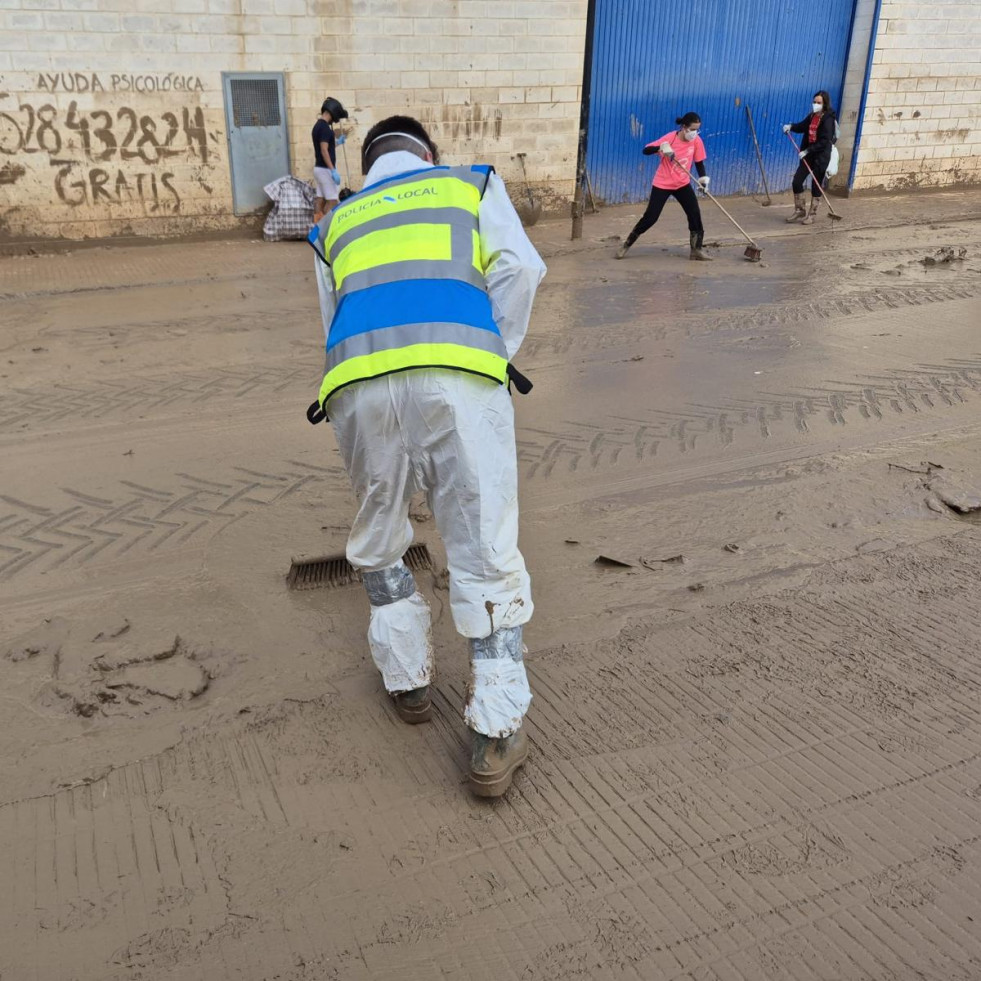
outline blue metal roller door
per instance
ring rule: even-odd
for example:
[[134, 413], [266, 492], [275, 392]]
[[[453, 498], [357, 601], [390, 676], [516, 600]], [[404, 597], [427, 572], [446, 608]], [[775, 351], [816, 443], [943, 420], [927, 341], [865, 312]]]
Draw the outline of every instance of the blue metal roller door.
[[855, 0], [824, 0], [820, 3], [785, 0], [596, 0], [587, 162], [594, 193], [611, 203], [646, 200], [655, 162], [641, 153], [644, 145], [674, 128], [674, 118], [691, 109], [701, 115], [714, 191], [723, 194], [757, 192], [761, 182], [744, 106], [752, 108], [771, 190], [788, 189], [797, 161], [779, 124], [804, 118], [815, 90], [828, 89], [836, 109], [840, 100]]

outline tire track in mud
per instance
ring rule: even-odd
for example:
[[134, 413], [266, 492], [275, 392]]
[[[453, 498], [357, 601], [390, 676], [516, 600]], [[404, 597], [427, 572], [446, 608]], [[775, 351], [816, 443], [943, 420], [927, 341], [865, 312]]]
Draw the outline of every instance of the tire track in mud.
[[602, 472], [620, 467], [641, 466], [670, 451], [682, 455], [732, 446], [744, 431], [748, 440], [768, 440], [793, 427], [797, 434], [817, 436], [821, 425], [843, 427], [853, 423], [887, 424], [891, 420], [913, 416], [933, 419], [945, 410], [974, 402], [981, 393], [981, 357], [955, 359], [947, 364], [928, 364], [876, 374], [857, 381], [836, 381], [827, 387], [775, 393], [763, 392], [755, 399], [737, 399], [716, 403], [694, 403], [684, 411], [647, 409], [630, 416], [612, 416], [589, 425], [571, 420], [561, 429], [520, 427], [518, 431], [518, 456], [527, 480], [540, 480], [586, 471]]
[[175, 550], [185, 546], [198, 546], [248, 513], [276, 504], [312, 482], [322, 482], [338, 490], [348, 487], [346, 474], [341, 467], [322, 467], [291, 461], [279, 472], [259, 472], [235, 466], [223, 482], [186, 473], [174, 474], [171, 480], [155, 486], [120, 480], [118, 494], [111, 498], [97, 497], [69, 487], [61, 488], [62, 504], [49, 506], [0, 494], [0, 581], [8, 581], [26, 572], [47, 572], [55, 569], [83, 567], [96, 561], [112, 561], [146, 552]]
[[[132, 323], [106, 325], [102, 324], [64, 330], [47, 330], [41, 336], [46, 341], [68, 338], [82, 351], [99, 352], [111, 349], [126, 352], [131, 346], [169, 342], [189, 336], [200, 337], [212, 335], [241, 334], [258, 329], [271, 330], [280, 328], [286, 318], [306, 318], [307, 312], [301, 305], [294, 309], [258, 310], [243, 303], [241, 312], [225, 314], [197, 314], [162, 320], [142, 320]], [[314, 351], [318, 345], [312, 340], [308, 346]]]
[[[221, 803], [233, 828], [244, 813], [275, 827], [284, 822], [260, 747], [246, 737], [234, 741], [218, 737], [205, 746], [192, 742], [146, 760], [115, 768], [102, 776], [47, 796], [0, 804], [0, 839], [6, 859], [3, 878], [19, 901], [9, 912], [23, 930], [30, 924], [36, 944], [12, 945], [0, 955], [0, 969], [12, 971], [11, 977], [78, 978], [143, 977], [142, 969], [164, 966], [161, 948], [192, 959], [193, 944], [184, 943], [190, 927], [216, 937], [227, 936], [234, 919], [222, 874], [207, 841], [184, 816], [180, 794], [166, 795], [177, 786], [186, 792], [200, 774], [207, 774], [215, 800]], [[91, 930], [103, 934], [100, 944], [76, 943]], [[47, 936], [59, 938], [50, 944], [39, 939]]]
[[[732, 445], [759, 445], [783, 436], [821, 437], [823, 427], [839, 428], [858, 423], [888, 425], [889, 421], [916, 416], [931, 426], [941, 412], [974, 403], [981, 394], [981, 356], [884, 373], [852, 383], [840, 382], [830, 389], [760, 395], [757, 399], [694, 405], [682, 412], [654, 409], [587, 422], [570, 421], [559, 429], [518, 425], [516, 450], [524, 481], [532, 483], [634, 471], [656, 473], [668, 460], [698, 459]], [[84, 488], [61, 488], [61, 501], [25, 501], [0, 493], [0, 582], [25, 573], [75, 567], [157, 551], [199, 546], [243, 515], [274, 504], [313, 482], [326, 482], [325, 490], [347, 494], [349, 485], [343, 468], [288, 462], [260, 473], [235, 467], [217, 480], [183, 472], [149, 483], [120, 482], [116, 495], [89, 495]], [[292, 371], [278, 377], [275, 372], [229, 374], [224, 390], [207, 383], [193, 390], [203, 402], [230, 392], [244, 398], [261, 382], [289, 386], [297, 375]], [[187, 387], [156, 393], [161, 401], [187, 395]], [[116, 396], [124, 402], [141, 394], [127, 387]]]
[[[153, 249], [125, 246], [89, 251], [74, 250], [70, 255], [49, 254], [38, 257], [15, 259], [0, 256], [0, 269], [7, 292], [0, 294], [0, 300], [46, 299], [69, 295], [115, 290], [220, 285], [269, 275], [269, 257], [259, 248], [251, 250], [243, 240], [231, 240], [212, 244], [196, 243], [190, 251], [172, 243]], [[230, 249], [234, 251], [233, 272], [229, 272]]]
[[[820, 298], [791, 305], [779, 304], [740, 308], [715, 318], [702, 318], [698, 325], [707, 333], [722, 330], [757, 330], [761, 328], [780, 327], [852, 317], [862, 317], [887, 310], [895, 310], [946, 303], [950, 301], [972, 299], [981, 295], [981, 284], [963, 283], [958, 285], [941, 284], [905, 287], [863, 287], [862, 291], [833, 298]], [[696, 328], [694, 333], [702, 332]]]
[[[195, 372], [81, 386], [69, 384], [44, 389], [12, 390], [0, 395], [0, 433], [21, 433], [48, 425], [62, 425], [67, 420], [111, 420], [121, 417], [151, 417], [155, 410], [230, 403], [251, 399], [271, 399], [294, 395], [298, 399], [316, 388], [318, 376], [305, 365], [280, 364], [257, 370], [244, 366], [209, 372]], [[778, 394], [764, 397], [764, 402], [747, 407], [738, 401], [717, 406], [694, 406], [691, 412], [678, 414], [672, 426], [724, 432], [723, 444], [731, 441], [735, 425], [746, 425], [752, 415], [764, 436], [771, 422], [779, 423], [788, 413], [803, 421], [821, 411], [817, 406], [825, 398], [833, 421], [843, 423], [845, 409], [865, 405], [859, 411], [880, 418], [884, 406], [897, 413], [934, 408], [938, 402], [949, 405], [964, 402], [964, 392], [979, 392], [979, 360], [957, 359], [949, 363], [895, 370], [868, 378], [884, 388], [840, 381], [845, 390]], [[638, 427], [629, 438], [655, 442], [678, 435], [678, 428], [658, 429], [656, 414], [651, 420], [636, 420]], [[621, 452], [625, 431], [609, 427], [610, 452]], [[577, 447], [579, 437], [568, 434], [563, 438], [556, 434], [554, 438]], [[523, 431], [548, 437], [549, 432], [529, 427]], [[574, 344], [570, 338], [559, 345], [566, 351]], [[522, 441], [533, 454], [535, 439]], [[581, 458], [584, 454], [574, 449], [571, 455]]]
[[970, 282], [958, 284], [942, 283], [910, 287], [862, 286], [861, 290], [830, 298], [825, 295], [790, 305], [784, 302], [734, 308], [718, 314], [708, 311], [676, 317], [660, 323], [639, 323], [626, 326], [609, 325], [565, 331], [561, 335], [530, 336], [522, 346], [521, 355], [535, 358], [568, 353], [594, 353], [650, 340], [664, 340], [673, 336], [696, 337], [722, 331], [738, 332], [816, 323], [852, 317], [861, 317], [884, 311], [934, 305], [981, 296], [981, 284]]
[[[285, 319], [305, 319], [309, 313], [299, 305], [296, 309], [257, 310], [254, 305], [247, 306], [243, 300], [241, 311], [223, 315], [198, 313], [158, 320], [133, 320], [131, 316], [123, 322], [111, 322], [82, 326], [37, 328], [38, 312], [29, 308], [18, 318], [8, 312], [7, 325], [14, 331], [31, 328], [30, 341], [63, 342], [71, 345], [72, 349], [92, 354], [129, 353], [133, 347], [178, 342], [185, 338], [197, 339], [238, 334], [256, 330], [271, 331], [280, 329]], [[314, 336], [310, 341], [296, 340], [289, 342], [291, 346], [306, 348], [311, 353], [319, 348]]]
[[[208, 402], [219, 406], [249, 397], [269, 401], [293, 391], [299, 402], [317, 386], [319, 365], [307, 360], [302, 363], [291, 362], [266, 364], [260, 369], [242, 366], [157, 375], [133, 376], [124, 381], [72, 382], [21, 389], [13, 388], [0, 393], [0, 434], [26, 432], [73, 424], [74, 420], [126, 418], [134, 413], [147, 417], [164, 408], [169, 411]], [[576, 354], [599, 355], [608, 350], [676, 335], [692, 337], [715, 332], [782, 328], [802, 324], [972, 298], [981, 295], [981, 285], [938, 285], [903, 288], [878, 288], [838, 298], [821, 298], [792, 305], [777, 303], [735, 309], [715, 316], [702, 313], [659, 324], [637, 324], [565, 331], [561, 335], [531, 336], [521, 348], [522, 365], [548, 357]], [[97, 346], [106, 343], [106, 327], [83, 329], [88, 344]], [[211, 318], [232, 328], [241, 318]], [[163, 338], [174, 323], [160, 324]]]
[[[898, 248], [881, 248], [873, 241], [852, 244], [838, 243], [831, 247], [819, 250], [836, 257], [844, 263], [857, 257], [874, 261], [890, 260], [899, 258], [918, 259], [936, 256], [942, 247], [947, 246], [957, 249], [964, 248], [969, 252], [962, 260], [970, 263], [981, 249], [981, 239], [974, 238], [964, 239], [952, 237], [948, 241], [938, 234], [939, 229], [929, 229], [929, 240], [917, 245]], [[954, 268], [961, 264], [959, 259]]]
[[292, 964], [297, 979], [452, 976], [462, 970], [473, 979], [583, 977], [810, 977], [816, 949], [834, 965], [837, 981], [870, 981], [891, 975], [970, 979], [981, 942], [964, 915], [981, 905], [981, 842], [977, 820], [981, 786], [981, 669], [975, 641], [981, 626], [981, 559], [973, 531], [952, 538], [839, 562], [821, 571], [806, 589], [726, 606], [669, 626], [641, 620], [604, 643], [567, 646], [528, 659], [535, 697], [528, 723], [534, 753], [508, 798], [491, 808], [470, 801], [461, 785], [463, 683], [454, 676], [438, 682], [435, 724], [407, 734], [375, 690], [263, 708], [183, 740], [178, 746], [77, 787], [0, 806], [0, 868], [13, 887], [0, 902], [26, 941], [0, 953], [0, 967], [56, 981], [156, 977], [191, 968], [211, 978], [257, 981]]
[[0, 395], [0, 433], [29, 431], [50, 424], [62, 424], [76, 420], [97, 420], [151, 416], [155, 410], [239, 401], [259, 396], [270, 399], [295, 390], [315, 391], [320, 381], [309, 365], [274, 364], [258, 368], [251, 366], [230, 367], [209, 371], [196, 371], [160, 376], [136, 377], [121, 381], [106, 381], [81, 385], [69, 382], [50, 387], [8, 390]]

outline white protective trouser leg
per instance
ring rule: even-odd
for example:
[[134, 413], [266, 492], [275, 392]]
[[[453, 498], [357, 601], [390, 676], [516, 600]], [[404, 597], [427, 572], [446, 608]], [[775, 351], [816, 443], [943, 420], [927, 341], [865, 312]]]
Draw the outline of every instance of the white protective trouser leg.
[[423, 687], [431, 683], [434, 672], [430, 609], [428, 603], [417, 591], [412, 573], [401, 560], [395, 566], [388, 569], [363, 573], [363, 581], [372, 607], [368, 636], [372, 659], [382, 675], [387, 692], [394, 694]]
[[[467, 722], [486, 735], [505, 735], [517, 729], [531, 697], [522, 660], [511, 656], [514, 641], [505, 633], [528, 622], [533, 611], [528, 574], [518, 546], [517, 470], [512, 403], [507, 389], [493, 382], [460, 372], [430, 369], [400, 373], [354, 384], [331, 399], [328, 410], [338, 444], [361, 505], [348, 542], [347, 556], [354, 566], [368, 573], [394, 569], [412, 542], [412, 528], [408, 515], [411, 496], [424, 489], [447, 551], [450, 580], [450, 606], [458, 633], [471, 640], [483, 640], [500, 633], [487, 650], [505, 652], [502, 656], [472, 653], [474, 674]], [[373, 606], [373, 622], [385, 615]], [[394, 632], [387, 634], [390, 643], [399, 643]], [[391, 605], [404, 609], [407, 599]]]
[[520, 727], [531, 700], [523, 659], [522, 626], [501, 628], [486, 638], [470, 640], [472, 681], [465, 707], [464, 717], [468, 726], [475, 731], [494, 738], [508, 736]]

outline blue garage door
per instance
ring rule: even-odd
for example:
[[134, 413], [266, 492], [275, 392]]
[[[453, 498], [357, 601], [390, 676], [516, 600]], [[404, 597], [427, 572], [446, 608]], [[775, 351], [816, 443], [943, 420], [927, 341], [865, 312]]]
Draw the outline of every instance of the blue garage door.
[[609, 202], [635, 202], [647, 199], [655, 161], [642, 155], [642, 146], [674, 128], [674, 119], [690, 109], [700, 114], [714, 191], [724, 194], [757, 192], [762, 186], [745, 110], [747, 103], [753, 112], [771, 190], [788, 189], [797, 161], [779, 124], [804, 118], [816, 90], [827, 89], [838, 109], [856, 0], [823, 0], [817, 3], [800, 0], [596, 0], [587, 163], [595, 194]]

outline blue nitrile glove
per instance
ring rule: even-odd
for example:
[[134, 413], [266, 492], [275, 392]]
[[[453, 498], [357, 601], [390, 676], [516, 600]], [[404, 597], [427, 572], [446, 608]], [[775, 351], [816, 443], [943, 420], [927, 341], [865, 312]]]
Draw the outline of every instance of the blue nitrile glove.
[[335, 184], [340, 185], [340, 177], [339, 172], [335, 169], [331, 169], [330, 174]]
[[338, 146], [346, 144], [346, 135], [340, 134], [335, 137], [335, 142]]

